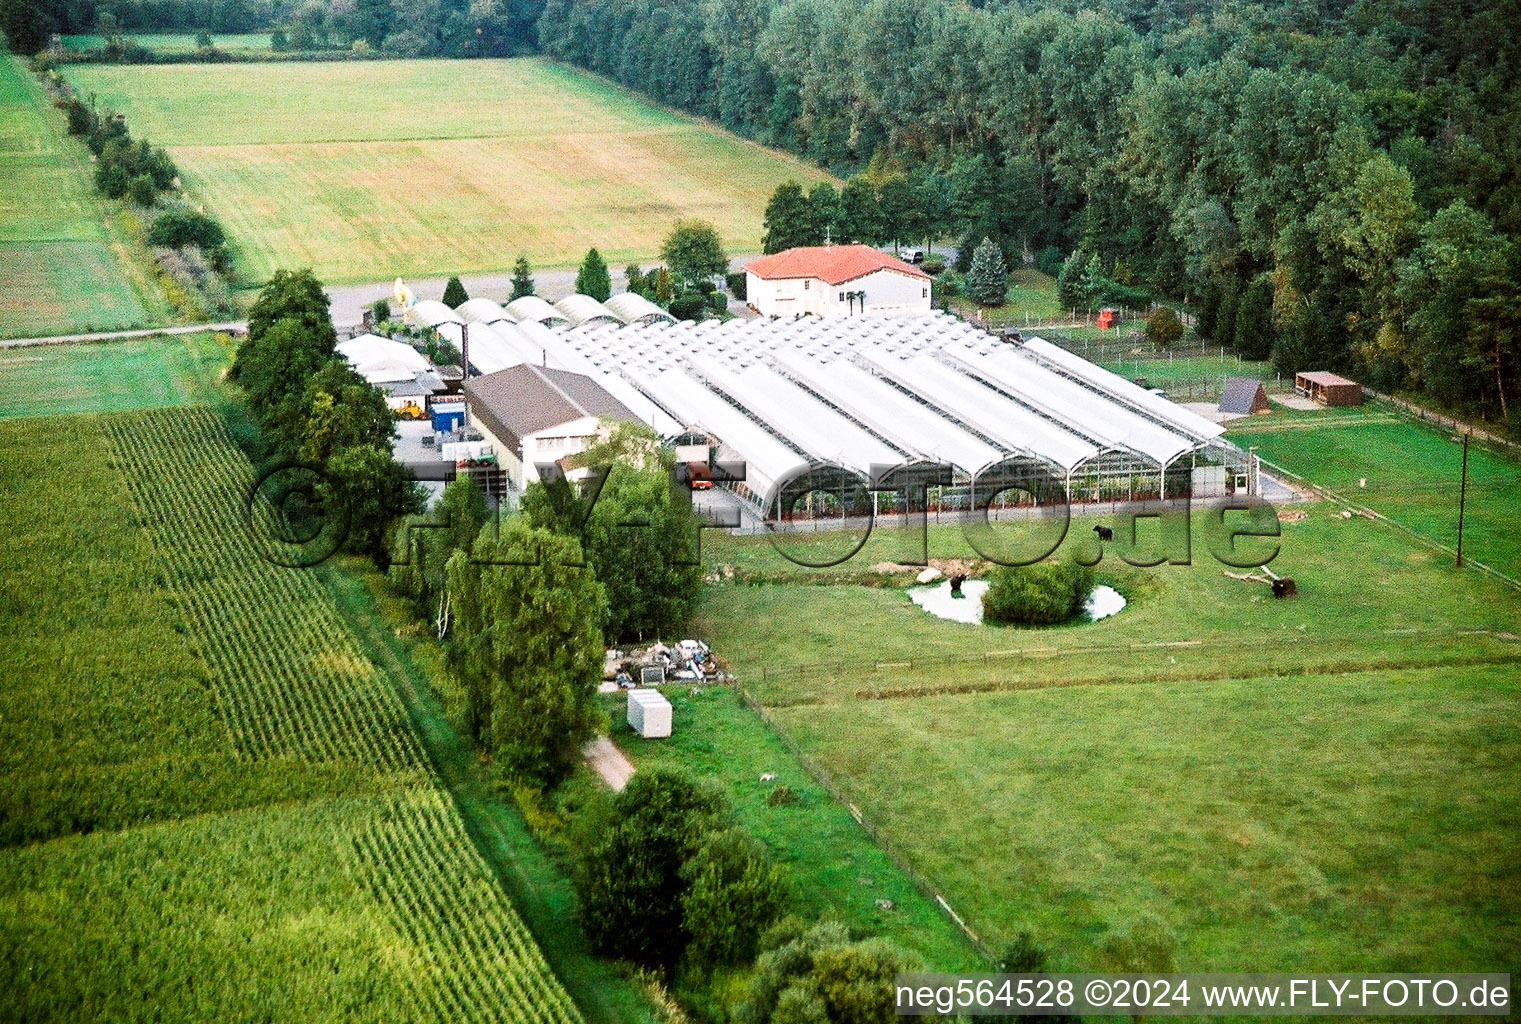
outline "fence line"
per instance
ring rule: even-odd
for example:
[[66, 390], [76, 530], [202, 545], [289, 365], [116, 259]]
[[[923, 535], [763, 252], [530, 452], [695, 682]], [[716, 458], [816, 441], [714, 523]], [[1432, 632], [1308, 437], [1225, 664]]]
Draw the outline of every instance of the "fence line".
[[1513, 455], [1521, 452], [1521, 444], [1451, 417], [1435, 412], [1408, 400], [1378, 392], [1364, 386], [1363, 393], [1379, 401], [1394, 405], [1406, 414], [1427, 423], [1433, 423], [1449, 430], [1470, 434], [1473, 439]]
[[[1293, 480], [1297, 486], [1308, 490], [1325, 500], [1339, 505], [1349, 511], [1392, 527], [1431, 549], [1440, 551], [1456, 558], [1456, 550], [1421, 533], [1375, 510], [1356, 503], [1331, 490], [1283, 467], [1259, 457], [1259, 464], [1266, 467], [1275, 475]], [[1521, 579], [1515, 578], [1471, 557], [1465, 556], [1464, 567], [1470, 566], [1521, 592]]]
[[837, 802], [846, 809], [892, 864], [909, 878], [919, 892], [942, 910], [978, 953], [991, 964], [997, 962], [994, 953], [968, 925], [930, 881], [909, 863], [907, 859], [885, 835], [846, 795], [829, 774], [780, 727], [768, 709], [741, 684], [737, 689], [741, 702], [759, 718], [768, 730], [798, 762], [815, 782], [819, 785]]

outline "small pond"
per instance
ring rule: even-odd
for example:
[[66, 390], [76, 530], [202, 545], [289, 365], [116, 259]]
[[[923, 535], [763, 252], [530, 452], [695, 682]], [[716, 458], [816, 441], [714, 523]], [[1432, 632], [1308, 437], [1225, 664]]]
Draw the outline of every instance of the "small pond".
[[[907, 593], [911, 601], [925, 611], [938, 617], [967, 624], [980, 624], [982, 620], [982, 597], [989, 587], [987, 580], [965, 580], [960, 597], [952, 594], [950, 580], [944, 580], [935, 584], [910, 588]], [[1125, 607], [1126, 599], [1112, 587], [1100, 584], [1092, 589], [1084, 602], [1084, 613], [1090, 622], [1112, 617]]]

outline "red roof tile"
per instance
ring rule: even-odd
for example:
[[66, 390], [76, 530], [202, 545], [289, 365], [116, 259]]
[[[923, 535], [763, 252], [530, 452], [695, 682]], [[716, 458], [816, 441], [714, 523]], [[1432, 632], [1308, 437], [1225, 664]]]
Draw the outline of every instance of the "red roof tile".
[[887, 269], [928, 280], [931, 276], [912, 265], [867, 245], [851, 244], [794, 248], [756, 259], [745, 266], [746, 271], [764, 279], [818, 278], [832, 285], [842, 284], [882, 269]]

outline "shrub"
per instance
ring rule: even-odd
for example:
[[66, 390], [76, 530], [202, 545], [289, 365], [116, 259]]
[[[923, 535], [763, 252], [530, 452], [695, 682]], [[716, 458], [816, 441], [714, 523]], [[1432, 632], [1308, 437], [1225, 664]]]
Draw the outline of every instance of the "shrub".
[[95, 178], [97, 189], [103, 194], [112, 199], [120, 199], [124, 197], [130, 184], [130, 178], [125, 168], [119, 162], [103, 160], [97, 168]]
[[285, 52], [290, 49], [290, 44], [287, 36], [283, 29], [276, 28], [271, 34], [271, 49], [275, 52]]
[[921, 265], [922, 270], [933, 277], [937, 277], [945, 271], [947, 264], [943, 258], [938, 256], [927, 256], [923, 261]]
[[213, 218], [187, 208], [171, 208], [165, 210], [155, 218], [147, 234], [147, 240], [150, 245], [180, 248], [190, 245], [197, 246], [210, 255], [215, 264], [226, 238], [221, 227]]
[[743, 302], [747, 300], [747, 274], [743, 271], [730, 272], [726, 277], [726, 284], [731, 294], [738, 300]]
[[443, 303], [451, 308], [456, 308], [466, 302], [469, 297], [459, 278], [452, 275], [448, 280], [442, 296]]
[[195, 44], [198, 49], [210, 49], [215, 45], [211, 34], [203, 29], [196, 34], [195, 39]]
[[682, 294], [671, 300], [669, 309], [670, 313], [679, 320], [695, 320], [701, 318], [706, 305], [706, 298], [701, 292], [691, 291]]
[[686, 953], [691, 962], [704, 968], [748, 962], [755, 955], [760, 935], [780, 917], [789, 899], [784, 880], [776, 866], [771, 863], [762, 846], [738, 828], [710, 833], [696, 853], [682, 866], [681, 876], [688, 886], [681, 897], [683, 926], [690, 937]]
[[649, 966], [673, 966], [687, 943], [680, 897], [687, 886], [681, 875], [683, 866], [699, 849], [724, 813], [723, 799], [717, 790], [681, 772], [657, 768], [636, 773], [597, 821], [589, 822], [590, 840], [577, 845], [580, 852], [575, 873], [580, 915], [589, 939], [596, 950]]
[[75, 96], [70, 95], [62, 104], [66, 114], [69, 134], [77, 136], [86, 136], [95, 129], [97, 121], [93, 110]]
[[1028, 566], [999, 566], [992, 570], [989, 590], [983, 596], [984, 617], [987, 621], [1033, 625], [1051, 625], [1067, 621], [1076, 615], [1091, 584], [1091, 571], [1070, 561], [1042, 561]]
[[151, 175], [144, 173], [130, 179], [126, 192], [127, 198], [136, 205], [144, 207], [152, 207], [155, 201], [157, 191]]
[[1152, 343], [1165, 348], [1181, 339], [1184, 333], [1184, 327], [1176, 312], [1168, 307], [1160, 307], [1147, 318], [1145, 329], [1146, 338]]

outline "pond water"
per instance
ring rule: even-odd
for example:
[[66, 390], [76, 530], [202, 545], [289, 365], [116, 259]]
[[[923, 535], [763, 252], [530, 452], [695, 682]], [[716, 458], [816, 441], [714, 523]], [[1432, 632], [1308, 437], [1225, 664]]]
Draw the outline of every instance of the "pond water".
[[944, 580], [936, 584], [910, 588], [908, 592], [911, 601], [929, 613], [945, 619], [972, 624], [979, 624], [982, 620], [982, 597], [991, 585], [985, 580], [965, 580], [962, 585], [962, 596], [951, 595], [951, 584], [949, 580]]
[[[926, 612], [948, 620], [979, 625], [982, 621], [982, 597], [990, 585], [986, 580], [968, 580], [963, 583], [961, 596], [952, 595], [950, 580], [945, 580], [937, 584], [910, 588], [907, 593], [911, 601]], [[1091, 590], [1084, 603], [1084, 613], [1091, 622], [1114, 616], [1126, 606], [1126, 599], [1112, 587], [1101, 585]]]

